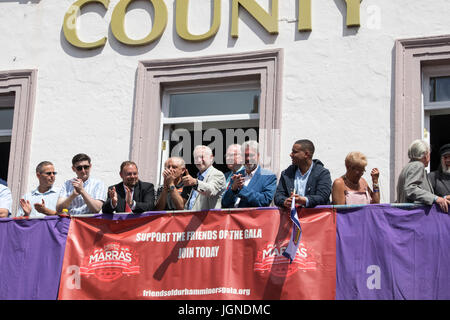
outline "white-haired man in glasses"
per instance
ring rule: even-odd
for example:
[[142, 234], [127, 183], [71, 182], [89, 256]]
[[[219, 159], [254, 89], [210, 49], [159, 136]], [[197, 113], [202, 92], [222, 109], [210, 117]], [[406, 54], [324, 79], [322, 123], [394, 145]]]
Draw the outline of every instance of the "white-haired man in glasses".
[[41, 161], [36, 168], [36, 176], [39, 182], [38, 187], [30, 192], [24, 195], [19, 201], [20, 206], [18, 210], [17, 216], [40, 217], [44, 217], [47, 215], [56, 215], [56, 205], [59, 195], [59, 191], [54, 186], [56, 174], [55, 168], [52, 162], [48, 161]]

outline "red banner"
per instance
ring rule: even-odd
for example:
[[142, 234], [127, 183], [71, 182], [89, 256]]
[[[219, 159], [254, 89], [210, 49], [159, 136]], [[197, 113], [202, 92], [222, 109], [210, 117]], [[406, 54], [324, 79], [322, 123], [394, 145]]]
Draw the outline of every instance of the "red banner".
[[237, 211], [220, 211], [171, 213], [123, 220], [110, 220], [94, 218], [72, 218], [67, 239], [58, 299], [253, 299], [334, 299], [336, 283], [336, 212], [331, 209], [303, 209], [298, 212], [302, 229], [301, 242], [292, 265], [282, 254], [289, 241], [292, 224], [288, 212], [282, 212], [274, 208], [262, 209], [245, 209]]

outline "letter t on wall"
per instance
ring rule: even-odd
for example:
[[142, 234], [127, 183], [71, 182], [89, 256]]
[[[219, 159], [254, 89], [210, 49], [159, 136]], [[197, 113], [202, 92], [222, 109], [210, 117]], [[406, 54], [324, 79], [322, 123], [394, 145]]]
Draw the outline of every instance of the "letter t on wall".
[[311, 0], [298, 0], [298, 6], [299, 10], [298, 17], [298, 31], [302, 32], [303, 31], [312, 31], [311, 15]]
[[360, 5], [362, 1], [363, 0], [345, 0], [347, 7], [347, 12], [346, 23], [347, 27], [359, 27], [360, 25]]

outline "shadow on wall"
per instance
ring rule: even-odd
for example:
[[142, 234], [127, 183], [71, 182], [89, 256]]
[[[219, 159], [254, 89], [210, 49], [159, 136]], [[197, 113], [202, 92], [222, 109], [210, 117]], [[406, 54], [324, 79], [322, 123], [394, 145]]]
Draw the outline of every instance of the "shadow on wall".
[[396, 50], [395, 43], [391, 52], [391, 90], [390, 113], [390, 128], [391, 132], [390, 145], [389, 173], [390, 179], [390, 198], [389, 200], [392, 204], [396, 199], [396, 192], [397, 178], [395, 175], [395, 131], [396, 133], [395, 126], [395, 80], [396, 58]]
[[0, 0], [0, 2], [16, 2], [20, 4], [38, 3], [42, 0]]
[[357, 34], [359, 29], [359, 27], [347, 27], [346, 23], [347, 19], [347, 6], [344, 0], [334, 0], [336, 6], [339, 10], [341, 13], [343, 18], [342, 21], [342, 27], [343, 33], [341, 34], [345, 37], [346, 36], [353, 36]]

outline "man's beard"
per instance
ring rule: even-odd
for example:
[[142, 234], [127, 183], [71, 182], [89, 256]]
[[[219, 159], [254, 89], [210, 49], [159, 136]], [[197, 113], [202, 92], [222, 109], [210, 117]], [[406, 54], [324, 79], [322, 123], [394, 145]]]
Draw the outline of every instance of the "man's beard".
[[447, 174], [450, 174], [450, 166], [448, 167], [445, 163], [443, 159], [441, 159], [441, 163], [442, 171], [443, 172]]

